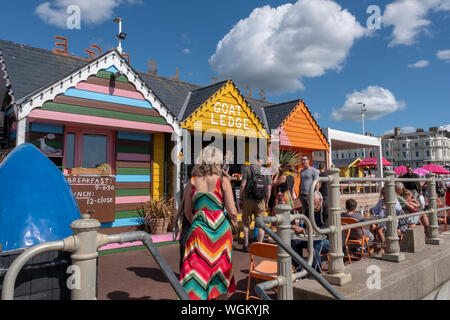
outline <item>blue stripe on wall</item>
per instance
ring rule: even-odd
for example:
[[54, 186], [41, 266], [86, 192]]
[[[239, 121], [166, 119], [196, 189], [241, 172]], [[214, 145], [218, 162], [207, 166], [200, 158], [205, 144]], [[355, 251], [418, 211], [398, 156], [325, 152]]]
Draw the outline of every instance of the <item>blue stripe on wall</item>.
[[101, 224], [101, 228], [107, 228], [118, 227], [131, 226], [140, 225], [140, 220], [139, 222], [138, 218], [125, 218], [123, 219], [116, 219], [114, 222], [104, 223]]
[[149, 134], [135, 133], [131, 132], [127, 132], [119, 131], [117, 135], [117, 138], [120, 139], [135, 140], [140, 141], [146, 141], [150, 142], [151, 140], [151, 135]]
[[76, 97], [85, 99], [96, 100], [100, 101], [113, 103], [145, 108], [150, 109], [154, 109], [148, 101], [144, 100], [139, 100], [125, 97], [117, 96], [94, 92], [71, 88], [66, 91], [64, 95], [67, 96]]
[[64, 132], [63, 126], [61, 125], [55, 125], [51, 124], [39, 123], [33, 122], [32, 124], [31, 131], [34, 132], [52, 133], [57, 134], [63, 134]]
[[6, 112], [5, 115], [8, 116], [14, 112], [14, 107], [10, 107]]
[[108, 68], [103, 71], [114, 73], [119, 70], [114, 66], [112, 66]]
[[116, 178], [116, 182], [151, 182], [151, 176], [149, 175], [117, 175]]

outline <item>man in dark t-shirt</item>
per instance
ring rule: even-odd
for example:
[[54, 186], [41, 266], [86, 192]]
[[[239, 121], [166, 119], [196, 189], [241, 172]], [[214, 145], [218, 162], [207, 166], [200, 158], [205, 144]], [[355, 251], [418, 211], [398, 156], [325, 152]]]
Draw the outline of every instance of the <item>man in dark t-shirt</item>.
[[[404, 185], [406, 189], [411, 191], [415, 196], [420, 193], [420, 182], [418, 181], [414, 181], [416, 182], [404, 182]], [[420, 178], [418, 174], [414, 173], [413, 172], [413, 168], [412, 170], [411, 166], [407, 166], [407, 173], [406, 173], [400, 178]]]

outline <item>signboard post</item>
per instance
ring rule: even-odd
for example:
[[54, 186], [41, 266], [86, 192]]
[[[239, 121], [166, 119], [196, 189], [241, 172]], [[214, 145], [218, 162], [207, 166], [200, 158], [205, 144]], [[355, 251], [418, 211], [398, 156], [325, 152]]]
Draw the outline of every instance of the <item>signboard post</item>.
[[75, 176], [71, 175], [66, 177], [79, 206], [81, 214], [87, 213], [90, 211], [94, 211], [92, 217], [102, 223], [115, 221], [115, 201], [116, 179], [115, 177], [105, 176]]

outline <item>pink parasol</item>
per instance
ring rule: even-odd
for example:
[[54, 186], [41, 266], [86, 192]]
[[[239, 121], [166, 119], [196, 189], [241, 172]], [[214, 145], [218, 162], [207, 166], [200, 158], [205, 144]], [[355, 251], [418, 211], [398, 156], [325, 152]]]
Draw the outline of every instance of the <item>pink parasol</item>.
[[434, 164], [429, 164], [427, 165], [421, 167], [421, 168], [433, 173], [438, 174], [450, 174], [450, 172], [448, 171], [444, 168], [438, 165]]
[[396, 168], [395, 167], [394, 171], [396, 175], [401, 175], [406, 173], [407, 171], [407, 170], [406, 166], [400, 166]]
[[[368, 166], [375, 167], [378, 165], [376, 156], [371, 158], [366, 158], [361, 161], [358, 165], [359, 166]], [[385, 166], [392, 166], [392, 164], [387, 160], [383, 157], [382, 158], [382, 165]]]
[[425, 169], [421, 168], [417, 168], [413, 170], [413, 173], [415, 173], [419, 175], [420, 176], [424, 176], [429, 173], [429, 171]]

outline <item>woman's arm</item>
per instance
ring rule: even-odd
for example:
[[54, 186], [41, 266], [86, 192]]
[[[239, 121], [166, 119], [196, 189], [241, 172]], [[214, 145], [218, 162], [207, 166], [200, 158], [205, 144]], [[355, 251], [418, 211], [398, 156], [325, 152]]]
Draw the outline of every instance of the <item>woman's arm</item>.
[[275, 181], [274, 179], [273, 187], [276, 187], [282, 184], [286, 183], [287, 179], [285, 175], [283, 175], [279, 176]]
[[222, 188], [224, 197], [224, 201], [226, 209], [232, 220], [237, 221], [237, 211], [236, 207], [234, 203], [234, 200], [232, 188], [230, 181], [227, 177], [222, 177]]

